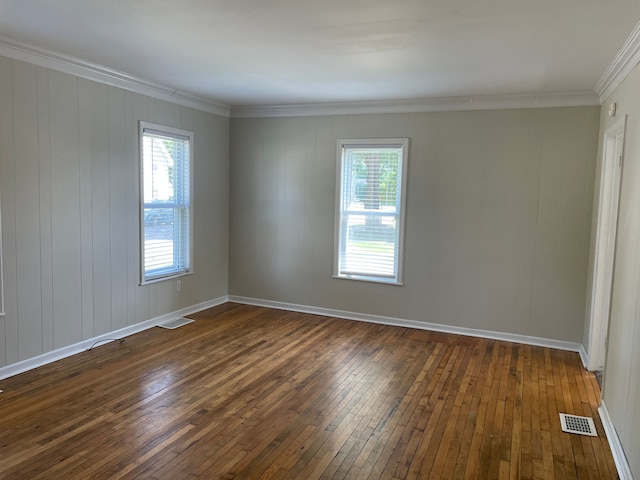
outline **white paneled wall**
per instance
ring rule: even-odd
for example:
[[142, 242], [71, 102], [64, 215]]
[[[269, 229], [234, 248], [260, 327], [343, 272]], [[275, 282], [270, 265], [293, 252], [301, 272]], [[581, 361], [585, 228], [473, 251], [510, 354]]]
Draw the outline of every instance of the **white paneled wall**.
[[[572, 342], [582, 342], [591, 215], [596, 155], [599, 107], [514, 110], [280, 118], [232, 119], [230, 294], [240, 296], [455, 326], [532, 336]], [[332, 278], [337, 138], [402, 137], [411, 138], [405, 245], [405, 285], [401, 287], [360, 282]]]
[[607, 352], [604, 375], [603, 397], [614, 425], [634, 479], [640, 478], [640, 377], [640, 189], [640, 96], [637, 89], [640, 84], [640, 66], [636, 66], [624, 81], [603, 104], [617, 103], [617, 113], [615, 118], [610, 118], [605, 107], [601, 115], [601, 140], [607, 129], [623, 116], [627, 114], [624, 160], [622, 177], [616, 249]]
[[[227, 119], [25, 63], [0, 57], [0, 179], [6, 316], [0, 318], [0, 366], [8, 365], [170, 312], [226, 295], [228, 270], [229, 123]], [[194, 131], [194, 274], [183, 278], [181, 291], [177, 292], [173, 280], [139, 287], [138, 128], [139, 119]]]

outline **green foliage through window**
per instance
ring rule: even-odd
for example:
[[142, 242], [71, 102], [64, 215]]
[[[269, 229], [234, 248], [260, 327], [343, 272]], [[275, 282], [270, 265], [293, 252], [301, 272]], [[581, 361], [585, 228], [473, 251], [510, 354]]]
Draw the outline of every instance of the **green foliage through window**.
[[385, 139], [383, 140], [359, 140], [339, 141], [339, 201], [340, 209], [337, 214], [336, 227], [336, 257], [334, 270], [337, 277], [394, 283], [400, 283], [401, 270], [400, 266], [402, 246], [403, 208], [403, 186], [408, 139]]

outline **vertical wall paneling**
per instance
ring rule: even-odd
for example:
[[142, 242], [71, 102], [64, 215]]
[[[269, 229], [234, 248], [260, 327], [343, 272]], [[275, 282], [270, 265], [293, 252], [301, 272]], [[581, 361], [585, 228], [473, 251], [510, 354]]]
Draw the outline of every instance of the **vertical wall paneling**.
[[[0, 229], [2, 236], [0, 244], [6, 258], [6, 247], [8, 240], [8, 233], [6, 225], [8, 219], [7, 194], [5, 190], [13, 185], [8, 176], [10, 169], [10, 160], [12, 156], [13, 143], [12, 138], [12, 91], [11, 60], [0, 56], [0, 206], [2, 210], [0, 218], [4, 227]], [[0, 319], [0, 367], [17, 360], [17, 354], [12, 357], [7, 353], [7, 318], [4, 314]], [[7, 282], [7, 264], [5, 259], [3, 265], [3, 282]], [[4, 310], [6, 314], [6, 287], [2, 285], [5, 296]]]
[[[231, 247], [230, 294], [463, 327], [521, 334], [575, 342], [582, 340], [589, 222], [580, 221], [590, 209], [596, 146], [597, 107], [402, 114], [352, 115], [311, 117], [234, 119], [232, 124]], [[411, 137], [405, 244], [405, 286], [399, 287], [331, 278], [335, 206], [336, 138]], [[313, 150], [304, 144], [313, 141]], [[312, 235], [302, 233], [311, 227]]]
[[640, 279], [640, 190], [638, 186], [640, 181], [640, 97], [637, 93], [640, 76], [640, 65], [636, 67], [603, 104], [608, 105], [614, 102], [617, 106], [617, 114], [613, 118], [608, 115], [606, 107], [602, 109], [600, 120], [600, 139], [599, 158], [602, 158], [604, 132], [623, 116], [627, 115], [618, 222], [606, 361], [604, 375], [603, 397], [631, 470], [633, 478], [640, 478], [640, 458], [637, 454], [640, 450], [640, 348]]
[[109, 198], [110, 245], [111, 291], [111, 322], [110, 329], [115, 330], [126, 326], [127, 316], [128, 291], [127, 284], [127, 243], [126, 239], [127, 229], [127, 208], [126, 197], [128, 180], [126, 175], [127, 153], [125, 146], [125, 131], [127, 127], [124, 123], [125, 95], [122, 90], [109, 86], [107, 90], [108, 106], [109, 160], [109, 185], [110, 189]]
[[[229, 224], [231, 232], [243, 232], [233, 240], [229, 239], [229, 251], [230, 265], [234, 267], [229, 269], [229, 286], [242, 284], [240, 277], [245, 270], [248, 264], [254, 263], [254, 259], [257, 254], [256, 224], [251, 216], [240, 216], [235, 214], [236, 211], [247, 211], [250, 204], [256, 203], [254, 190], [250, 188], [241, 189], [241, 183], [246, 182], [250, 185], [256, 183], [255, 178], [257, 174], [254, 170], [243, 171], [240, 167], [246, 163], [232, 161], [230, 165], [231, 199], [231, 211]], [[239, 120], [231, 120], [231, 133], [230, 152], [231, 158], [248, 158], [251, 153], [248, 142], [244, 143], [239, 137], [241, 128], [237, 128]], [[259, 120], [253, 119], [246, 119], [246, 127], [250, 129]], [[248, 291], [252, 291], [253, 278], [247, 278], [245, 285]], [[233, 289], [229, 293], [233, 294]]]
[[[530, 178], [528, 174], [530, 162], [536, 165], [535, 157], [532, 161], [529, 149], [529, 133], [532, 123], [528, 117], [519, 119], [517, 112], [506, 112], [497, 117], [492, 129], [490, 139], [493, 152], [487, 164], [486, 177], [490, 185], [485, 195], [488, 211], [485, 237], [486, 245], [486, 262], [484, 268], [495, 273], [495, 285], [487, 291], [486, 308], [483, 324], [490, 330], [498, 330], [500, 326], [498, 320], [506, 318], [528, 318], [518, 313], [529, 311], [529, 304], [526, 300], [530, 292], [530, 277], [527, 266], [531, 261], [531, 246], [526, 244], [535, 228], [535, 201], [531, 202], [531, 192], [534, 188], [522, 188], [533, 180], [534, 186], [538, 177]], [[526, 331], [526, 324], [521, 321], [514, 324], [514, 333], [522, 333]], [[520, 303], [525, 298], [524, 306]]]
[[[305, 304], [312, 304], [312, 297], [308, 293], [313, 291], [313, 275], [304, 276], [304, 272], [309, 272], [313, 261], [313, 244], [310, 240], [314, 233], [313, 213], [315, 208], [314, 195], [304, 195], [304, 199], [302, 209], [299, 213], [301, 216], [302, 229], [301, 236], [299, 243], [299, 253], [298, 274], [303, 281], [302, 288], [306, 293]], [[301, 162], [304, 169], [302, 187], [305, 191], [312, 188], [314, 175], [313, 168], [313, 159], [315, 156], [316, 139], [315, 134], [315, 124], [316, 120], [312, 117], [304, 120], [303, 129], [304, 142]]]
[[[572, 281], [564, 281], [559, 307], [566, 316], [572, 317], [584, 314], [584, 308], [579, 304], [585, 299], [585, 292], [588, 288], [587, 278], [588, 272], [588, 263], [584, 263], [584, 258], [589, 256], [589, 245], [585, 242], [573, 243], [573, 237], [579, 232], [590, 231], [591, 225], [592, 206], [596, 168], [584, 169], [584, 159], [594, 156], [592, 146], [581, 140], [585, 132], [590, 132], [589, 137], [598, 139], [599, 123], [592, 118], [580, 116], [570, 111], [568, 121], [567, 143], [570, 147], [564, 163], [563, 178], [565, 183], [561, 200], [563, 215], [562, 222], [563, 226], [560, 238], [560, 254], [562, 261], [561, 267], [563, 271], [569, 272], [570, 278], [582, 280], [580, 282]], [[561, 335], [568, 335], [567, 331], [557, 333]], [[564, 325], [557, 325], [561, 330]]]
[[520, 231], [517, 239], [521, 255], [517, 261], [519, 267], [516, 309], [515, 313], [516, 318], [527, 319], [514, 330], [521, 335], [532, 331], [532, 308], [534, 277], [535, 272], [536, 232], [538, 221], [538, 209], [543, 151], [543, 141], [545, 122], [545, 110], [536, 110], [531, 112], [527, 122], [522, 127], [527, 131], [522, 138], [526, 153], [523, 157], [524, 165], [522, 192], [522, 208], [529, 213], [521, 219], [522, 230]]
[[281, 281], [278, 287], [279, 294], [288, 301], [294, 301], [298, 298], [303, 299], [307, 305], [312, 299], [309, 294], [311, 287], [311, 278], [306, 267], [309, 256], [309, 245], [305, 243], [309, 219], [306, 215], [309, 203], [313, 200], [306, 193], [309, 179], [308, 172], [310, 164], [307, 154], [307, 138], [308, 132], [307, 125], [312, 119], [302, 119], [290, 118], [283, 122], [278, 148], [281, 152], [278, 171], [282, 172], [278, 176], [280, 180], [279, 189], [280, 194], [278, 210], [281, 218], [280, 223], [290, 225], [290, 230], [279, 229], [279, 262], [280, 278], [285, 279], [294, 276], [301, 280], [295, 285], [291, 285], [286, 282]]
[[[176, 293], [180, 302], [191, 303], [204, 284], [219, 284], [221, 275], [228, 282], [228, 271], [229, 257], [228, 248], [213, 250], [208, 246], [224, 244], [228, 246], [228, 230], [225, 226], [229, 224], [229, 165], [209, 160], [201, 161], [203, 151], [212, 152], [212, 158], [228, 158], [229, 123], [219, 118], [206, 116], [200, 112], [184, 109], [180, 112], [183, 128], [194, 132], [193, 199], [193, 254], [194, 274], [182, 278], [182, 291]], [[208, 197], [212, 205], [220, 208], [202, 208], [204, 195]]]
[[0, 166], [0, 186], [2, 214], [3, 255], [5, 310], [4, 324], [5, 332], [5, 356], [7, 364], [13, 363], [19, 360], [19, 344], [17, 290], [17, 265], [16, 236], [14, 164], [15, 138], [16, 134], [13, 122], [14, 115], [13, 108], [13, 67], [16, 62], [3, 59], [1, 70], [3, 90], [3, 94], [0, 98]]
[[140, 273], [141, 269], [140, 262], [140, 230], [139, 223], [140, 219], [139, 204], [140, 199], [139, 194], [140, 175], [138, 134], [139, 120], [150, 121], [151, 117], [149, 111], [149, 99], [139, 95], [135, 95], [132, 101], [135, 143], [133, 155], [132, 166], [135, 170], [134, 178], [135, 180], [135, 217], [138, 224], [135, 230], [136, 234], [131, 236], [130, 241], [130, 248], [135, 248], [134, 257], [136, 261], [135, 265], [130, 266], [135, 272], [133, 281], [135, 286], [134, 309], [134, 316], [137, 323], [142, 320], [151, 316], [150, 296], [150, 288], [145, 288], [140, 286]]
[[[267, 122], [263, 134], [264, 155], [257, 155], [254, 159], [255, 176], [259, 181], [249, 187], [256, 196], [257, 217], [256, 238], [257, 256], [260, 260], [253, 265], [256, 271], [256, 279], [270, 297], [277, 297], [277, 289], [285, 280], [276, 276], [279, 269], [278, 254], [279, 210], [278, 212], [280, 196], [278, 175], [280, 159], [280, 130], [283, 120], [278, 118], [275, 122]], [[242, 192], [245, 188], [240, 187]]]
[[554, 320], [561, 317], [554, 315], [564, 294], [563, 290], [567, 283], [560, 270], [562, 263], [562, 240], [563, 218], [566, 211], [562, 201], [564, 187], [569, 185], [565, 177], [568, 145], [566, 133], [570, 120], [566, 114], [559, 117], [546, 118], [543, 158], [541, 172], [541, 185], [539, 199], [538, 229], [536, 258], [533, 305], [534, 310], [531, 318], [532, 330], [537, 336], [550, 329], [554, 331], [559, 327]]
[[134, 94], [125, 91], [125, 98], [124, 123], [127, 127], [125, 131], [125, 156], [126, 160], [125, 175], [127, 179], [126, 186], [126, 211], [127, 271], [127, 325], [132, 325], [144, 319], [137, 320], [136, 313], [136, 298], [140, 289], [138, 285], [139, 281], [138, 267], [139, 261], [139, 234], [138, 187], [139, 183], [138, 168], [138, 126], [134, 118]]
[[[312, 163], [314, 172], [308, 192], [312, 197], [314, 205], [312, 221], [313, 225], [313, 234], [311, 238], [313, 253], [313, 260], [311, 271], [313, 289], [312, 298], [312, 305], [321, 305], [330, 300], [346, 293], [343, 289], [335, 290], [335, 285], [326, 282], [327, 275], [331, 276], [333, 268], [333, 256], [335, 221], [336, 181], [337, 164], [336, 151], [336, 139], [342, 137], [347, 138], [352, 137], [357, 139], [357, 135], [341, 135], [341, 129], [336, 127], [337, 119], [333, 117], [321, 117], [314, 120], [315, 134], [314, 156], [309, 159]], [[320, 264], [324, 268], [316, 268]]]
[[16, 243], [21, 247], [16, 250], [17, 283], [18, 351], [20, 361], [42, 353], [41, 293], [40, 256], [40, 238], [39, 223], [32, 220], [39, 217], [39, 185], [38, 178], [39, 162], [38, 157], [37, 96], [32, 94], [36, 90], [37, 80], [36, 67], [19, 62], [13, 64], [13, 111], [14, 135], [25, 135], [14, 140], [14, 182], [22, 187], [15, 190], [15, 223]]
[[[82, 261], [81, 279], [82, 313], [82, 339], [90, 338], [94, 336], [93, 328], [94, 324], [93, 257], [92, 186], [92, 151], [101, 152], [99, 139], [103, 134], [98, 120], [101, 116], [89, 113], [98, 111], [99, 103], [99, 89], [95, 88], [93, 83], [79, 78], [78, 85], [79, 122], [80, 184], [81, 255]], [[94, 150], [94, 142], [98, 144]]]
[[[207, 282], [220, 283], [220, 277], [211, 275], [211, 271], [223, 275], [228, 293], [229, 263], [229, 231], [230, 211], [229, 204], [230, 200], [229, 163], [223, 164], [219, 162], [196, 162], [194, 180], [194, 214], [196, 223], [193, 228], [196, 233], [194, 240], [194, 260], [196, 267], [202, 270], [195, 270], [194, 279], [206, 274]], [[214, 117], [207, 130], [216, 132], [215, 136], [209, 134], [202, 128], [206, 126], [201, 120], [197, 122], [198, 128], [194, 128], [196, 153], [201, 149], [205, 149], [214, 153], [214, 158], [230, 158], [229, 148], [230, 128], [229, 122]], [[213, 203], [221, 207], [218, 209], [202, 209], [203, 202], [199, 198], [204, 190], [211, 190]], [[207, 245], [212, 244], [218, 245], [224, 243], [228, 248], [224, 250], [211, 250]], [[200, 118], [202, 113], [192, 112]]]
[[[410, 173], [407, 179], [407, 216], [413, 218], [412, 222], [405, 225], [405, 256], [414, 260], [405, 263], [404, 268], [405, 283], [415, 285], [416, 289], [409, 294], [408, 303], [417, 302], [421, 297], [426, 309], [431, 307], [432, 299], [424, 293], [434, 291], [430, 286], [430, 277], [423, 272], [431, 271], [434, 260], [432, 256], [420, 254], [430, 249], [434, 239], [432, 230], [429, 226], [427, 221], [431, 216], [429, 212], [434, 208], [434, 191], [436, 179], [434, 168], [436, 164], [436, 152], [427, 153], [435, 143], [436, 127], [436, 117], [417, 114], [411, 114], [407, 135], [410, 139]], [[428, 211], [423, 215], [412, 215], [414, 205], [427, 205]], [[421, 238], [412, 232], [427, 232], [425, 236]]]
[[37, 67], [37, 89], [36, 93], [38, 109], [37, 137], [39, 160], [38, 182], [40, 207], [39, 212], [40, 240], [40, 262], [41, 296], [40, 300], [42, 316], [41, 320], [42, 326], [42, 352], [52, 351], [54, 347], [53, 284], [52, 217], [51, 180], [52, 182], [49, 116], [49, 74], [47, 68]]
[[488, 227], [493, 212], [489, 205], [491, 200], [488, 196], [494, 186], [487, 174], [488, 165], [494, 160], [494, 146], [491, 138], [494, 123], [498, 120], [495, 112], [470, 112], [463, 114], [455, 112], [440, 114], [438, 118], [436, 151], [439, 159], [434, 172], [436, 176], [434, 218], [435, 223], [427, 227], [433, 229], [436, 236], [433, 244], [435, 250], [433, 268], [428, 274], [439, 280], [434, 282], [433, 319], [446, 324], [460, 322], [466, 327], [481, 328], [482, 319], [486, 318], [489, 283], [481, 280], [483, 276], [495, 274], [487, 268], [486, 257], [488, 249], [487, 236], [491, 234]]
[[[136, 323], [226, 295], [228, 291], [228, 208], [229, 120], [26, 63], [0, 57], [0, 200], [2, 210], [6, 316], [0, 316], [0, 368]], [[194, 210], [205, 212], [212, 219], [195, 231], [195, 243], [202, 245], [194, 275], [189, 276], [181, 292], [177, 292], [173, 280], [145, 286], [139, 286], [138, 121], [142, 119], [181, 128], [183, 121], [204, 140], [197, 145], [194, 161], [209, 178], [199, 178]]]
[[53, 284], [54, 314], [54, 347], [58, 348], [81, 340], [81, 304], [82, 298], [81, 289], [80, 193], [79, 184], [78, 89], [77, 78], [50, 70], [49, 77], [49, 103], [52, 187], [51, 195], [52, 205]]
[[91, 219], [92, 235], [93, 311], [93, 335], [103, 334], [111, 330], [112, 301], [111, 262], [111, 230], [110, 197], [111, 188], [110, 167], [109, 130], [108, 87], [101, 85], [94, 85], [91, 92], [91, 102], [95, 109], [92, 116], [91, 141]]

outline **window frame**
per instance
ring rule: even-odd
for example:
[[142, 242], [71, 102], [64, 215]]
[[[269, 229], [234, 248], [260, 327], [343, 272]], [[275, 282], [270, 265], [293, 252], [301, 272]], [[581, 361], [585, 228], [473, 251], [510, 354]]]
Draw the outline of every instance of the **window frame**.
[[[140, 120], [139, 125], [139, 201], [139, 236], [140, 258], [140, 285], [144, 285], [177, 278], [193, 274], [193, 208], [194, 132]], [[186, 257], [187, 264], [185, 269], [175, 269], [163, 273], [148, 275], [145, 269], [145, 222], [144, 218], [145, 208], [144, 193], [145, 189], [144, 166], [144, 136], [146, 131], [180, 139], [188, 139], [189, 144], [188, 165], [187, 187], [188, 191], [187, 201], [188, 215], [188, 227], [187, 231], [188, 239], [186, 243], [188, 250]]]
[[[407, 178], [409, 151], [409, 138], [395, 138], [350, 138], [337, 140], [337, 154], [335, 214], [333, 278], [361, 281], [400, 286], [403, 285], [404, 244], [405, 228]], [[345, 149], [358, 147], [371, 148], [402, 148], [402, 156], [400, 164], [399, 180], [400, 196], [399, 212], [396, 213], [398, 234], [394, 261], [395, 276], [391, 277], [387, 276], [375, 275], [341, 273], [340, 269], [341, 251], [340, 252], [342, 217], [343, 212], [342, 203], [342, 191], [345, 154]]]

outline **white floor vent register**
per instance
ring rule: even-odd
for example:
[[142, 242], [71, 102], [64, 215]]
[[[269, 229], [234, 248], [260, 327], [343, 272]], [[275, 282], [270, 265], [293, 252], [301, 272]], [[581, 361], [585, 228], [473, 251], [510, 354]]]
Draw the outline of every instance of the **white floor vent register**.
[[594, 423], [592, 418], [572, 415], [560, 413], [560, 418], [562, 429], [565, 432], [591, 436], [598, 436]]
[[175, 329], [190, 323], [194, 322], [196, 320], [185, 318], [180, 318], [172, 320], [166, 322], [159, 325], [158, 326], [163, 328], [170, 329]]

